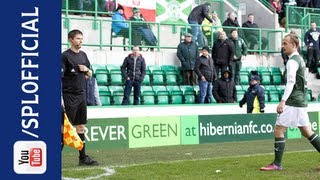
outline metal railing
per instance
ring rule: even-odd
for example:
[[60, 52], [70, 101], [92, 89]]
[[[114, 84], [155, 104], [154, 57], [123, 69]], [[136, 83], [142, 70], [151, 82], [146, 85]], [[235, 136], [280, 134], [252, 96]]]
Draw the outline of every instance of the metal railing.
[[[141, 48], [155, 48], [159, 51], [161, 49], [176, 49], [179, 43], [183, 40], [183, 36], [186, 32], [190, 32], [191, 28], [190, 27], [196, 25], [190, 25], [186, 23], [181, 24], [148, 22], [124, 21], [129, 24], [129, 31], [127, 44], [124, 44], [113, 41], [111, 44], [111, 40], [114, 40], [120, 36], [113, 36], [111, 30], [112, 20], [104, 18], [84, 17], [73, 17], [69, 16], [67, 17], [62, 17], [63, 23], [63, 29], [62, 33], [63, 37], [62, 41], [62, 45], [70, 47], [67, 40], [67, 33], [76, 26], [76, 28], [84, 31], [85, 37], [85, 41], [86, 43], [82, 46], [96, 47], [100, 49], [111, 47], [122, 47], [127, 49], [132, 47], [132, 25], [137, 26], [140, 22], [150, 27], [157, 39], [157, 45], [155, 46], [142, 45]], [[284, 31], [275, 29], [265, 29], [243, 28], [237, 28], [239, 32], [239, 36], [248, 42], [250, 42], [248, 38], [245, 34], [246, 31], [251, 31], [248, 33], [257, 33], [257, 43], [254, 49], [249, 49], [249, 52], [268, 53], [275, 53], [280, 51], [281, 41]], [[214, 34], [210, 34], [212, 35], [208, 38], [208, 46], [212, 47], [214, 40]], [[263, 37], [267, 39], [266, 49], [262, 49], [262, 41]], [[222, 27], [226, 32], [230, 31], [235, 27]], [[211, 29], [212, 33], [216, 27], [209, 26]], [[88, 28], [90, 26], [93, 28]]]
[[293, 6], [286, 6], [286, 30], [288, 31], [293, 28], [302, 28], [302, 18], [304, 18], [307, 14], [311, 13], [312, 14], [320, 14], [320, 9], [318, 8], [309, 8]]
[[84, 5], [82, 10], [80, 9], [79, 8], [79, 4], [76, 3], [80, 3], [80, 0], [79, 1], [79, 2], [75, 0], [70, 2], [70, 0], [62, 0], [62, 12], [65, 13], [65, 14], [67, 18], [70, 13], [75, 14], [88, 14], [93, 15], [96, 19], [98, 16], [105, 15], [113, 15], [110, 13], [105, 11], [105, 9], [103, 10], [98, 6], [101, 5], [101, 2], [106, 2], [104, 1], [99, 2], [99, 0], [88, 0], [92, 3], [89, 8], [88, 6]]

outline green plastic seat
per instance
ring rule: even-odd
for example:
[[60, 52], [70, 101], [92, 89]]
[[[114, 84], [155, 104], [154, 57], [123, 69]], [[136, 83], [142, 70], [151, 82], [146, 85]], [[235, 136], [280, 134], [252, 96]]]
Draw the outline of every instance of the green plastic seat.
[[108, 78], [109, 80], [108, 75], [107, 73], [101, 73], [99, 72], [94, 75], [97, 81], [97, 84], [100, 85], [108, 85]]
[[91, 69], [93, 74], [99, 73], [103, 73], [108, 74], [108, 71], [105, 64], [91, 64]]
[[269, 102], [279, 102], [280, 98], [279, 91], [277, 90], [270, 90], [268, 94], [269, 96]]
[[274, 85], [278, 85], [282, 84], [282, 75], [280, 74], [272, 74], [272, 80]]
[[100, 100], [103, 106], [111, 105], [111, 92], [110, 92], [108, 87], [106, 86], [98, 86], [99, 92], [99, 94]]
[[166, 87], [169, 92], [170, 98], [169, 100], [170, 104], [182, 104], [183, 98], [183, 93], [181, 89], [180, 90], [179, 86], [166, 86]]
[[241, 85], [236, 85], [236, 91], [240, 90], [244, 90], [243, 89]]
[[107, 64], [106, 67], [109, 73], [111, 73], [111, 71], [120, 71], [121, 73], [121, 65], [113, 64]]
[[155, 93], [152, 88], [151, 86], [141, 86], [141, 93], [140, 97], [141, 96], [140, 100], [142, 105], [154, 105], [155, 103]]
[[243, 85], [248, 85], [249, 83], [249, 76], [248, 75], [240, 74], [240, 84]]
[[110, 85], [121, 85], [123, 84], [123, 80], [121, 72], [117, 71], [111, 71], [110, 76]]
[[237, 102], [239, 102], [243, 97], [245, 93], [245, 91], [244, 90], [235, 91], [237, 92]]
[[99, 85], [108, 85], [108, 70], [106, 69], [106, 65], [104, 64], [91, 64], [91, 68], [94, 78], [95, 76], [98, 84]]
[[183, 103], [186, 104], [194, 104], [195, 102], [195, 92], [193, 88], [193, 86], [185, 85], [180, 85], [180, 88], [183, 93]]
[[150, 75], [151, 74], [146, 74], [144, 77], [144, 78], [141, 84], [144, 85], [150, 86], [149, 85], [151, 84]]
[[153, 91], [155, 92], [156, 98], [156, 104], [169, 104], [169, 93], [166, 87], [164, 86], [152, 86]]
[[109, 86], [109, 89], [111, 93], [112, 99], [112, 105], [121, 105], [124, 93], [124, 90], [122, 86]]

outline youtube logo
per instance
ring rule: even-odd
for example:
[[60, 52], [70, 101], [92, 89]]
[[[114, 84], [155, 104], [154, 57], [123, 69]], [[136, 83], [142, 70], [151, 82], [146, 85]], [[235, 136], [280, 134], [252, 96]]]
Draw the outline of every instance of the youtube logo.
[[18, 174], [43, 174], [46, 170], [46, 144], [42, 141], [17, 141], [14, 145], [14, 171]]

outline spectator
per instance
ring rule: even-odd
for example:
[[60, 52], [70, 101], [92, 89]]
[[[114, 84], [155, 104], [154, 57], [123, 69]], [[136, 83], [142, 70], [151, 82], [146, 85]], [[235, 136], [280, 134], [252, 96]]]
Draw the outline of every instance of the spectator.
[[[144, 19], [142, 17], [138, 8], [134, 7], [132, 10], [133, 12], [133, 16], [131, 17], [130, 18], [131, 21], [137, 21], [138, 23], [131, 22], [133, 23], [131, 24], [132, 30], [132, 36], [131, 34], [132, 41], [132, 45], [138, 46], [136, 45], [141, 45], [142, 38], [142, 34], [139, 29], [142, 25], [143, 26], [145, 25], [142, 23], [140, 23], [144, 21]], [[141, 48], [140, 49], [141, 51]]]
[[112, 17], [112, 26], [113, 32], [117, 35], [123, 36], [124, 37], [129, 38], [129, 27], [128, 23], [124, 22], [125, 20], [123, 13], [124, 15], [124, 8], [122, 6], [118, 6], [118, 7], [115, 13]]
[[115, 6], [115, 4], [114, 0], [106, 0], [106, 4], [105, 7], [106, 11], [110, 14], [109, 15], [113, 14]]
[[236, 85], [239, 85], [240, 83], [240, 71], [242, 67], [242, 63], [243, 57], [247, 55], [247, 46], [245, 42], [242, 38], [238, 37], [238, 31], [235, 29], [231, 31], [231, 36], [230, 41], [233, 42], [235, 51], [234, 57], [232, 61], [230, 63], [230, 68], [233, 76], [233, 80]]
[[[77, 8], [79, 11], [90, 10], [91, 6], [93, 2], [90, 0], [77, 0]], [[86, 16], [86, 14], [82, 12], [80, 12], [81, 17], [82, 16]], [[74, 13], [77, 14], [79, 13]]]
[[240, 109], [246, 102], [247, 104], [247, 113], [264, 113], [265, 103], [265, 95], [263, 87], [259, 84], [260, 79], [258, 73], [256, 72], [254, 72], [250, 78], [250, 85], [248, 89], [245, 93], [243, 98], [242, 99], [239, 103]]
[[304, 40], [307, 47], [307, 55], [308, 53], [307, 63], [306, 65], [311, 73], [317, 73], [317, 66], [318, 62], [320, 59], [319, 53], [320, 53], [319, 49], [320, 43], [320, 30], [317, 26], [315, 22], [311, 22], [311, 28], [305, 34]]
[[276, 13], [279, 14], [281, 13], [282, 8], [280, 0], [273, 0], [272, 5], [276, 10]]
[[227, 70], [222, 73], [223, 75], [213, 83], [213, 95], [217, 103], [233, 103], [237, 101], [236, 91], [235, 84], [232, 80], [232, 75], [230, 71], [228, 70]]
[[[259, 41], [259, 32], [258, 28], [259, 28], [257, 24], [255, 23], [254, 22], [254, 16], [253, 14], [249, 14], [248, 17], [248, 21], [244, 23], [243, 23], [242, 27], [245, 28], [255, 28], [255, 30], [251, 30], [245, 29], [244, 32], [245, 37], [249, 45], [250, 42], [249, 50], [253, 50], [255, 45], [257, 45]], [[266, 38], [261, 36], [262, 46], [261, 44], [261, 49], [263, 50], [267, 47], [268, 41]]]
[[123, 98], [122, 105], [129, 105], [129, 99], [131, 92], [133, 86], [134, 89], [134, 105], [138, 105], [139, 103], [140, 91], [141, 87], [141, 83], [143, 80], [146, 73], [146, 64], [144, 59], [140, 53], [139, 52], [139, 48], [138, 46], [134, 46], [132, 50], [132, 53], [130, 54], [125, 58], [123, 63], [121, 67], [122, 76], [124, 77], [125, 81], [124, 97]]
[[[227, 20], [224, 21], [222, 25], [223, 26], [224, 26], [223, 30], [229, 35], [232, 29], [234, 29], [233, 27], [237, 28], [240, 27], [240, 26], [237, 20], [236, 15], [234, 12], [229, 12], [228, 15]], [[230, 27], [231, 28], [226, 28], [226, 27]]]
[[318, 0], [310, 0], [310, 7], [313, 8], [320, 8], [320, 1]]
[[203, 47], [204, 46], [203, 35], [202, 29], [200, 25], [201, 25], [204, 19], [205, 18], [212, 23], [213, 22], [210, 16], [209, 15], [210, 3], [206, 2], [206, 3], [200, 5], [194, 8], [191, 12], [188, 17], [188, 22], [191, 26], [192, 32], [193, 38], [192, 36], [193, 41], [197, 43], [199, 47]]
[[83, 142], [83, 148], [79, 152], [79, 166], [95, 166], [100, 164], [97, 161], [88, 156], [85, 151], [86, 150], [85, 135], [85, 126], [87, 122], [87, 114], [86, 91], [86, 78], [92, 76], [92, 72], [89, 67], [90, 67], [90, 62], [85, 52], [81, 51], [80, 48], [82, 47], [83, 35], [81, 31], [77, 30], [73, 30], [68, 33], [68, 39], [70, 43], [71, 47], [67, 50], [62, 53], [62, 92], [65, 110], [68, 117], [72, 125], [76, 126], [76, 131]]
[[212, 48], [212, 58], [214, 62], [215, 69], [218, 77], [219, 75], [220, 71], [221, 73], [227, 70], [227, 69], [234, 57], [234, 46], [232, 42], [228, 40], [227, 39], [226, 33], [223, 31], [221, 31], [219, 36], [219, 40], [217, 40], [214, 44]]
[[296, 0], [297, 6], [302, 7], [309, 7], [310, 0]]
[[282, 10], [282, 8], [281, 1], [279, 0], [273, 0], [272, 5], [275, 9], [277, 14], [278, 14], [278, 22], [280, 23], [282, 19], [285, 15]]
[[[141, 45], [142, 40], [144, 41], [146, 46], [155, 46], [157, 45], [157, 39], [151, 29], [147, 24], [141, 22], [145, 21], [145, 20], [140, 12], [138, 8], [134, 7], [133, 10], [133, 16], [129, 19], [132, 21], [137, 21], [141, 23], [132, 23], [132, 41], [133, 45]], [[149, 49], [154, 52], [154, 48], [152, 47]]]
[[179, 44], [177, 50], [177, 56], [181, 63], [182, 70], [183, 74], [183, 84], [186, 85], [193, 85], [197, 84], [196, 79], [196, 75], [194, 71], [192, 70], [194, 70], [196, 58], [198, 58], [199, 54], [198, 52], [198, 48], [195, 42], [193, 41], [192, 40], [192, 36], [190, 33], [186, 33], [184, 37], [184, 41]]
[[202, 55], [196, 59], [195, 67], [195, 71], [198, 76], [199, 86], [199, 103], [202, 104], [205, 102], [211, 103], [212, 99], [212, 82], [215, 80], [216, 76], [215, 70], [212, 58], [209, 55], [209, 47], [206, 46], [202, 48]]
[[90, 77], [86, 79], [86, 88], [87, 104], [89, 106], [101, 106], [102, 104], [100, 100], [99, 93], [98, 85], [97, 82], [96, 78], [92, 77]]
[[223, 31], [221, 23], [221, 21], [218, 16], [216, 12], [217, 11], [213, 11], [211, 17], [213, 21], [212, 23], [206, 19], [205, 18], [202, 24], [202, 29], [206, 38], [207, 38], [208, 42], [212, 42], [211, 41], [211, 37], [213, 34], [213, 39], [212, 43], [217, 40], [219, 37], [219, 32]]

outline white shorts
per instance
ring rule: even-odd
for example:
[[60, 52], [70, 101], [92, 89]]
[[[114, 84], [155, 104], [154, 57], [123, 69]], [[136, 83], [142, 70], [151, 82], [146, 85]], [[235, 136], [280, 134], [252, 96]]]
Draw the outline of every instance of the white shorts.
[[277, 116], [276, 125], [278, 125], [286, 127], [292, 127], [292, 128], [305, 126], [309, 126], [310, 124], [309, 117], [307, 112], [307, 108], [303, 107], [299, 107], [285, 106], [283, 112]]

